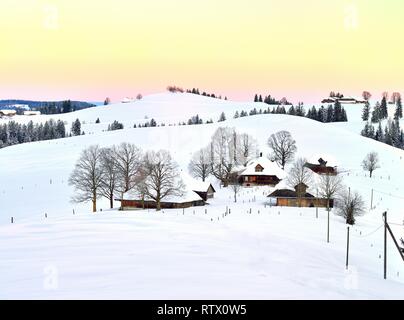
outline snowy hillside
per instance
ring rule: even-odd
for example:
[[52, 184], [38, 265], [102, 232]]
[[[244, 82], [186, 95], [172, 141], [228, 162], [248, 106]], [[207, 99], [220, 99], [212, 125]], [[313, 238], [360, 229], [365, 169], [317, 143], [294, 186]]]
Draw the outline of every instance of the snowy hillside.
[[[269, 114], [232, 119], [234, 112], [261, 107], [255, 103], [237, 103], [187, 94], [164, 93], [145, 97], [132, 103], [96, 107], [55, 117], [70, 122], [78, 118], [84, 123], [85, 136], [17, 145], [0, 150], [0, 261], [0, 298], [203, 298], [309, 298], [402, 298], [404, 294], [404, 264], [390, 240], [389, 245], [389, 280], [382, 280], [383, 260], [379, 257], [383, 252], [382, 212], [388, 209], [389, 221], [396, 223], [394, 230], [398, 237], [403, 236], [404, 151], [360, 136], [351, 126], [357, 126], [356, 121], [340, 124], [325, 124], [300, 117]], [[245, 188], [237, 205], [233, 203], [230, 191], [221, 189], [212, 178], [218, 192], [208, 206], [183, 210], [166, 210], [162, 213], [144, 211], [122, 212], [108, 210], [107, 201], [101, 201], [102, 212], [90, 213], [90, 204], [77, 205], [70, 202], [73, 191], [67, 184], [67, 180], [82, 149], [93, 144], [108, 146], [130, 141], [145, 150], [168, 149], [186, 176], [191, 154], [206, 145], [218, 126], [229, 126], [250, 134], [257, 140], [264, 155], [269, 152], [266, 142], [270, 135], [280, 130], [289, 130], [297, 144], [297, 156], [310, 158], [319, 154], [330, 155], [344, 172], [344, 184], [361, 193], [370, 208], [370, 190], [374, 189], [376, 207], [358, 220], [353, 228], [349, 271], [345, 270], [346, 227], [343, 219], [332, 214], [330, 244], [326, 244], [326, 211], [321, 209], [317, 220], [314, 209], [266, 207], [267, 196], [273, 188]], [[370, 180], [361, 167], [362, 158], [371, 150], [379, 153], [381, 166]], [[205, 120], [212, 118], [216, 123], [190, 126], [167, 126], [185, 120], [197, 114]], [[166, 127], [132, 128], [135, 123], [145, 122], [145, 117], [167, 123]], [[124, 122], [125, 130], [102, 132], [114, 120]], [[28, 117], [20, 116], [17, 121], [44, 121], [52, 116]], [[229, 120], [220, 123], [216, 122], [221, 112], [225, 112]], [[48, 283], [49, 277], [56, 274], [57, 284]], [[223, 216], [227, 206], [232, 214]], [[350, 120], [352, 110], [345, 106]], [[359, 123], [362, 106], [351, 106], [359, 109]], [[12, 216], [16, 223], [9, 224]], [[94, 123], [98, 117], [102, 124]]]

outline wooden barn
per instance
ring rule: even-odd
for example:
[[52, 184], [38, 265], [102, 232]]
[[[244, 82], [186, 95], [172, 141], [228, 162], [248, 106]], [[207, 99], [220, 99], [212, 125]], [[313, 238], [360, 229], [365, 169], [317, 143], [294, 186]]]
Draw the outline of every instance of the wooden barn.
[[[204, 206], [205, 202], [202, 197], [193, 191], [189, 191], [182, 196], [170, 196], [163, 199], [160, 203], [161, 209], [187, 208], [195, 206]], [[122, 199], [114, 199], [121, 202], [121, 210], [149, 209], [154, 209], [157, 207], [157, 203], [152, 199], [147, 198], [143, 199], [137, 195], [130, 192], [128, 192], [123, 195]]]
[[284, 171], [280, 168], [273, 162], [268, 159], [262, 157], [258, 157], [260, 158], [250, 161], [247, 165], [237, 172], [238, 178], [238, 182], [244, 186], [276, 186], [286, 175]]
[[214, 188], [211, 183], [207, 182], [197, 182], [192, 185], [192, 191], [199, 195], [204, 201], [214, 198], [214, 193], [216, 192]]
[[[318, 198], [307, 192], [307, 186], [304, 184], [300, 184], [295, 186], [295, 190], [283, 189], [278, 189], [271, 193], [268, 197], [276, 200], [275, 204], [276, 206], [297, 207], [322, 207], [327, 208], [327, 199], [322, 198]], [[333, 200], [330, 200], [330, 208], [334, 207], [333, 206]], [[298, 194], [301, 194], [300, 198], [299, 199]]]
[[327, 166], [327, 160], [326, 162], [323, 158], [319, 158], [317, 164], [308, 162], [305, 165], [306, 167], [310, 169], [314, 172], [320, 175], [337, 175], [337, 167], [333, 166]]

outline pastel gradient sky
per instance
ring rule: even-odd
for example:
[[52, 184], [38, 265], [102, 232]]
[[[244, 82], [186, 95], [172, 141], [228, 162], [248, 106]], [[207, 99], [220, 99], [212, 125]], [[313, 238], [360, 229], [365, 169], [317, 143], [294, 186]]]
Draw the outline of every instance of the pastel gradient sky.
[[250, 100], [255, 92], [289, 98], [293, 101], [314, 101], [334, 90], [343, 92], [347, 95], [359, 95], [365, 89], [378, 96], [383, 91], [401, 91], [404, 86], [404, 67], [403, 22], [404, 2], [400, 0], [304, 0], [140, 0], [0, 0], [0, 98], [53, 99], [78, 99], [97, 102], [108, 96], [115, 100], [128, 96], [164, 91], [168, 84], [174, 84], [187, 88], [198, 87], [204, 90], [224, 95], [236, 100]]

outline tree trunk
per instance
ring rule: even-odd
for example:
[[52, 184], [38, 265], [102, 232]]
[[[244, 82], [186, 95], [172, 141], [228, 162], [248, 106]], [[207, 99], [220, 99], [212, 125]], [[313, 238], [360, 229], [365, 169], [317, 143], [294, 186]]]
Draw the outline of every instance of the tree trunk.
[[373, 170], [370, 170], [370, 179], [372, 176]]
[[96, 212], [97, 210], [96, 202], [97, 200], [97, 193], [95, 188], [93, 191], [92, 203], [93, 205], [93, 212]]
[[113, 209], [113, 196], [111, 196], [110, 201], [110, 209]]
[[160, 199], [159, 201], [158, 199], [156, 207], [156, 211], [160, 211], [161, 209]]

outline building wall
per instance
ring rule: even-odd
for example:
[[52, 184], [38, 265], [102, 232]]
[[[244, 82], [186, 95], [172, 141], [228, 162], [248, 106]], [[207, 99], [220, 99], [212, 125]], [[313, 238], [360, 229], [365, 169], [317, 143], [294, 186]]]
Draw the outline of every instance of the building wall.
[[252, 175], [251, 175], [247, 176], [241, 176], [240, 182], [241, 182], [243, 186], [256, 186], [263, 185], [274, 186], [278, 184], [280, 180], [275, 176]]
[[[326, 208], [327, 206], [327, 201], [326, 199], [318, 198], [304, 198], [300, 200], [300, 206], [297, 198], [277, 198], [277, 206], [299, 207], [322, 207]], [[330, 207], [333, 207], [333, 202], [331, 199], [330, 203]]]
[[[193, 201], [181, 203], [161, 202], [161, 209], [180, 208], [188, 208], [194, 206], [202, 206], [206, 204], [203, 200]], [[141, 200], [122, 200], [121, 203], [121, 208], [123, 208], [123, 210], [138, 209], [143, 209], [143, 204]], [[155, 201], [144, 201], [144, 208], [147, 209], [155, 209], [157, 205]]]

